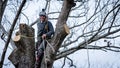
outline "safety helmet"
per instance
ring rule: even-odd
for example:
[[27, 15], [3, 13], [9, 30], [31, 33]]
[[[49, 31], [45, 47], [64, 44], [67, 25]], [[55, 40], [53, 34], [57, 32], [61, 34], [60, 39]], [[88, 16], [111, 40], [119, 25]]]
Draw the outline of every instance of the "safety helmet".
[[39, 16], [45, 16], [46, 18], [46, 14], [45, 9], [41, 9], [43, 10], [39, 13]]

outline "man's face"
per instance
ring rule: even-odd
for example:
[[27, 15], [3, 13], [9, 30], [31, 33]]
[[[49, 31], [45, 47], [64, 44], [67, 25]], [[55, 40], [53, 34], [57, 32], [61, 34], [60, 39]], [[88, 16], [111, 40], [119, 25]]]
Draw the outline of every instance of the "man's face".
[[46, 18], [46, 17], [41, 15], [40, 17], [40, 21], [44, 22]]

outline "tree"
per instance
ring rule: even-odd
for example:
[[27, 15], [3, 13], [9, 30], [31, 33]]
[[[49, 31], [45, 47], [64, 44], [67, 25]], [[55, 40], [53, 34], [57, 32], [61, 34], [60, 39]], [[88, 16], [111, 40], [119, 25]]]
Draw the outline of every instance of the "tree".
[[[77, 51], [83, 49], [89, 49], [104, 50], [104, 51], [108, 50], [118, 52], [120, 52], [119, 50], [120, 48], [116, 43], [114, 44], [112, 43], [113, 39], [116, 40], [119, 38], [119, 34], [118, 34], [120, 30], [119, 26], [120, 5], [120, 1], [118, 0], [106, 0], [108, 1], [100, 0], [93, 0], [85, 1], [78, 3], [76, 3], [76, 7], [74, 0], [65, 0], [61, 3], [63, 4], [62, 7], [61, 12], [59, 12], [60, 10], [56, 12], [57, 11], [51, 12], [49, 10], [51, 5], [50, 4], [52, 0], [46, 0], [46, 6], [45, 6], [48, 11], [48, 15], [55, 14], [59, 14], [59, 17], [53, 18], [54, 17], [48, 19], [53, 20], [57, 20], [57, 22], [55, 30], [55, 34], [50, 43], [53, 47], [55, 51], [54, 53], [48, 45], [46, 49], [47, 60], [48, 58], [51, 62], [46, 63], [48, 64], [47, 67], [50, 68], [53, 66], [53, 62], [61, 58], [69, 58], [67, 59], [72, 60], [67, 56], [71, 54], [72, 54]], [[106, 44], [104, 45], [100, 45], [96, 43], [100, 41]], [[42, 68], [43, 68], [47, 65], [44, 64], [45, 61], [43, 61]], [[66, 23], [69, 27], [69, 29], [67, 28], [66, 30]], [[71, 21], [71, 18], [75, 20], [73, 21]], [[76, 46], [73, 44], [77, 43], [77, 45]], [[70, 29], [70, 34], [68, 34], [69, 32]], [[31, 27], [33, 25], [32, 23]], [[71, 15], [70, 13], [71, 11]], [[35, 21], [34, 23], [36, 23]], [[73, 25], [70, 25], [71, 24]]]

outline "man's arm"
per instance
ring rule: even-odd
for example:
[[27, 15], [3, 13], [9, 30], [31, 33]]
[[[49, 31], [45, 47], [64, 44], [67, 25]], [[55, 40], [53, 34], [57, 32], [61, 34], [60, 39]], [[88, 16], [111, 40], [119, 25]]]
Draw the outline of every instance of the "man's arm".
[[53, 26], [51, 22], [48, 22], [48, 28], [49, 30], [46, 34], [47, 37], [49, 37], [54, 34], [54, 30]]
[[42, 30], [42, 25], [39, 23], [37, 23], [37, 29], [38, 27], [37, 36], [41, 36], [43, 31]]

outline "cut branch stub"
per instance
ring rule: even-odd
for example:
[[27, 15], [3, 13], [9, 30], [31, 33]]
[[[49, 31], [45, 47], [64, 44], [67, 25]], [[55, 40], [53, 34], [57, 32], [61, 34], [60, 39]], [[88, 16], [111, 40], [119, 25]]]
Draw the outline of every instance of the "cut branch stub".
[[18, 36], [15, 36], [13, 40], [15, 41], [13, 42], [16, 42], [20, 40], [21, 36], [20, 35], [16, 35]]
[[20, 24], [19, 28], [20, 26], [19, 30], [20, 29], [16, 34], [15, 38], [13, 40], [17, 48], [13, 50], [14, 51], [10, 54], [9, 59], [15, 66], [15, 68], [34, 68], [35, 58], [35, 46], [34, 33], [34, 29], [31, 27], [25, 24]]
[[69, 34], [70, 34], [70, 31], [68, 26], [66, 25], [68, 24], [64, 24], [64, 28], [66, 33]]

